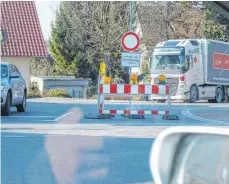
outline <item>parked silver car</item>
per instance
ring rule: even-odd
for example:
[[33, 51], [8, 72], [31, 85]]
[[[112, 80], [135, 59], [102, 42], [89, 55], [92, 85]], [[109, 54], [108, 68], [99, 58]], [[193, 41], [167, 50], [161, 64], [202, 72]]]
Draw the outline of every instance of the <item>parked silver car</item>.
[[10, 107], [15, 106], [16, 106], [18, 112], [25, 112], [26, 108], [26, 93], [27, 95], [26, 83], [19, 71], [15, 65], [9, 63], [1, 62], [1, 84], [0, 88], [1, 92], [1, 114], [5, 116], [9, 116], [10, 114]]

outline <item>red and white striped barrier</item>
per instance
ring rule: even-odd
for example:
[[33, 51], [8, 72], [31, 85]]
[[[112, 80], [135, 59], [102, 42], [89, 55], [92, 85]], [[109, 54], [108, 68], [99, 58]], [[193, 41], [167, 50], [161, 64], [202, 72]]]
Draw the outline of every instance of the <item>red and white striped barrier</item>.
[[137, 85], [123, 84], [100, 84], [99, 89], [99, 93], [104, 94], [131, 94], [136, 95], [141, 94], [139, 95], [148, 94], [167, 95], [169, 94], [169, 86], [167, 85], [147, 85], [141, 84]]
[[152, 110], [100, 110], [99, 113], [102, 114], [118, 114], [133, 115], [169, 115], [169, 111], [168, 110], [164, 111]]
[[[131, 109], [131, 102], [129, 105], [129, 109], [104, 109], [104, 95], [116, 95], [114, 94], [121, 95], [152, 95], [150, 94], [165, 96], [170, 96], [169, 87], [168, 85], [164, 85], [146, 84], [147, 85], [141, 84], [137, 85], [125, 84], [101, 84], [100, 82], [99, 87], [99, 97], [100, 95], [99, 102], [99, 114], [108, 114], [115, 115], [113, 114], [128, 115], [169, 115], [169, 110], [136, 110]], [[168, 109], [170, 108], [170, 100], [168, 100]]]
[[[98, 109], [99, 111], [103, 109], [104, 108], [104, 104], [105, 98], [104, 94], [99, 92], [99, 89], [98, 91]], [[99, 74], [98, 83], [100, 86], [103, 82], [103, 79], [105, 75], [101, 74]]]

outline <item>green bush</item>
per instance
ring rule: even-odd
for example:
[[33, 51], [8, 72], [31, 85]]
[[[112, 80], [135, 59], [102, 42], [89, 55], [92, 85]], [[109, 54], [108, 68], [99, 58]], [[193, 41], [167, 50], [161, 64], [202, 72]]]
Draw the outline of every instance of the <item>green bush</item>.
[[71, 97], [67, 90], [63, 89], [60, 89], [56, 88], [58, 89], [47, 90], [49, 91], [44, 91], [42, 97], [60, 97], [71, 98]]
[[29, 91], [27, 95], [27, 97], [41, 97], [41, 96], [38, 86], [37, 82], [32, 82], [30, 85]]
[[89, 98], [90, 99], [97, 99], [98, 97], [98, 95], [94, 95]]
[[92, 98], [95, 94], [96, 96], [98, 92], [97, 91], [97, 85], [94, 83], [92, 83], [88, 85], [86, 90], [87, 94], [87, 98]]
[[29, 91], [27, 95], [27, 97], [32, 98], [37, 98], [41, 97], [40, 92], [38, 91]]
[[125, 84], [125, 81], [121, 78], [117, 78], [119, 77], [115, 78], [114, 77], [113, 83], [118, 84]]

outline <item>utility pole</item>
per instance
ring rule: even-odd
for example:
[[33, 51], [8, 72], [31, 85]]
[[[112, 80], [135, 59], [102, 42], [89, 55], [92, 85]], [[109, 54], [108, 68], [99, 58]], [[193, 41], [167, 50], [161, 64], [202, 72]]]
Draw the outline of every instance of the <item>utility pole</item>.
[[133, 1], [130, 1], [130, 26], [129, 24], [130, 28], [130, 33], [132, 30], [132, 13], [133, 5]]
[[[132, 28], [132, 15], [133, 5], [133, 1], [128, 2], [131, 4], [129, 4], [130, 12], [130, 21], [129, 25], [130, 29], [129, 30], [130, 32], [133, 31]], [[129, 82], [130, 82], [131, 68], [130, 66], [129, 69]]]

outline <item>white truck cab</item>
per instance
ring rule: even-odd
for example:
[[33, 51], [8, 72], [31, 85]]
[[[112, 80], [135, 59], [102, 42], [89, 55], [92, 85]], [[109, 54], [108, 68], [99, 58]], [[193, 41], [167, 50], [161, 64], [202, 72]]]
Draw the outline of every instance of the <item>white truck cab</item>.
[[[151, 73], [151, 83], [154, 84], [158, 83], [158, 76], [162, 74], [166, 76], [167, 82], [170, 86], [171, 99], [183, 100], [191, 102], [195, 102], [198, 100], [207, 100], [210, 102], [216, 102], [220, 103], [224, 100], [228, 100], [229, 90], [229, 43], [203, 39], [190, 39], [186, 40], [171, 40], [158, 43], [153, 51], [150, 65]], [[152, 95], [150, 99], [163, 100], [167, 97], [157, 97]]]

